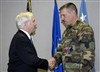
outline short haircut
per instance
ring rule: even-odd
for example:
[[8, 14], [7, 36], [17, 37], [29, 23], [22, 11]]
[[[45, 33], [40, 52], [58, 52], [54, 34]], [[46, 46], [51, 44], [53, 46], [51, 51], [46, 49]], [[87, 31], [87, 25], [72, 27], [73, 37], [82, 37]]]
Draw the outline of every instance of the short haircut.
[[77, 8], [75, 4], [70, 2], [65, 4], [61, 7], [60, 7], [59, 11], [60, 11], [65, 8], [68, 9], [74, 10], [76, 13], [77, 15], [78, 13]]
[[22, 27], [24, 26], [26, 21], [30, 20], [33, 15], [31, 12], [23, 12], [19, 13], [16, 17], [16, 22], [18, 29], [24, 28]]

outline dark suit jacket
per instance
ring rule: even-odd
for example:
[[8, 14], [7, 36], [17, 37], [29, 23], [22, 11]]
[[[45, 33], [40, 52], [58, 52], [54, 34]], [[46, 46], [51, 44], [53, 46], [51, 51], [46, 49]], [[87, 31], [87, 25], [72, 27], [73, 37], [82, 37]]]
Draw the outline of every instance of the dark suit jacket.
[[42, 59], [38, 57], [34, 46], [31, 42], [30, 40], [25, 33], [20, 30], [14, 35], [14, 36], [11, 43], [9, 51], [9, 59], [8, 68], [8, 72], [37, 72], [37, 68], [48, 69], [48, 61], [46, 59]]

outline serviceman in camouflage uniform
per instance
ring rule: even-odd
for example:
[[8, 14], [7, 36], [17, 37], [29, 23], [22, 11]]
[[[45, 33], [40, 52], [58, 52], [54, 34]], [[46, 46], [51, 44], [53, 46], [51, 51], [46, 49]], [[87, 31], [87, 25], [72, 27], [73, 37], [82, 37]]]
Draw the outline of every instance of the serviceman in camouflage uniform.
[[87, 24], [83, 22], [79, 19], [78, 20], [78, 15], [76, 6], [72, 3], [68, 3], [64, 5], [59, 9], [60, 11], [61, 20], [63, 24], [66, 28], [66, 29], [63, 34], [62, 39], [62, 40], [54, 57], [52, 58], [56, 61], [56, 65], [60, 65], [58, 64], [63, 63], [63, 68], [64, 72], [92, 72], [92, 68], [94, 67], [95, 57], [95, 47], [94, 34], [92, 28]]

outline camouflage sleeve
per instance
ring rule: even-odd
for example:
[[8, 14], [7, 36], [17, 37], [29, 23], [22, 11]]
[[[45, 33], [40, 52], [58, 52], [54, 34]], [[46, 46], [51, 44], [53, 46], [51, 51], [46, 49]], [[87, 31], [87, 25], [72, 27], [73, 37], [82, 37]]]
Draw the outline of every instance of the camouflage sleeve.
[[59, 46], [56, 53], [54, 57], [56, 60], [56, 66], [58, 66], [61, 62], [62, 64], [62, 46], [61, 48], [62, 44], [59, 44]]
[[62, 64], [62, 50], [64, 43], [64, 39], [65, 41], [64, 36], [65, 32], [66, 32], [65, 30], [64, 33], [63, 33], [61, 42], [58, 47], [57, 50], [57, 51], [54, 57], [56, 60], [56, 66], [58, 66], [61, 62]]
[[94, 65], [95, 57], [95, 45], [94, 34], [92, 28], [89, 26], [87, 26], [83, 28], [82, 33], [80, 37], [80, 47], [82, 50], [82, 60], [81, 61], [83, 70], [84, 69], [90, 69], [91, 68], [92, 69]]
[[58, 47], [57, 50], [57, 51], [54, 57], [56, 59], [56, 63], [57, 67], [61, 62], [62, 64], [62, 61], [63, 49], [67, 47], [68, 46], [66, 45], [71, 43], [69, 42], [73, 40], [70, 38], [68, 38], [65, 36], [66, 30], [65, 30], [62, 36], [62, 38], [61, 42]]

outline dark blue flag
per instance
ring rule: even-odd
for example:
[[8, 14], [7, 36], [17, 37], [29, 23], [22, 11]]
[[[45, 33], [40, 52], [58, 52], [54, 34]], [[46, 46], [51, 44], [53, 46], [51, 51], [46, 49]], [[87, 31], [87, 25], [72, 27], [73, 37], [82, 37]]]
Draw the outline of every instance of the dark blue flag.
[[[60, 26], [59, 13], [57, 4], [56, 0], [54, 0], [54, 9], [53, 22], [52, 35], [52, 55], [53, 57], [55, 53], [56, 53], [58, 45], [61, 41], [61, 37]], [[56, 67], [54, 70], [54, 72], [63, 72], [62, 69], [63, 71], [62, 67], [62, 64], [60, 64], [57, 69]]]
[[[87, 11], [85, 0], [82, 0], [80, 8], [80, 11], [79, 16], [81, 20], [87, 24], [89, 24], [88, 20], [88, 16]], [[92, 72], [96, 72], [95, 67], [92, 69]]]
[[32, 9], [31, 0], [27, 0], [27, 7], [26, 11], [31, 12], [32, 12]]

